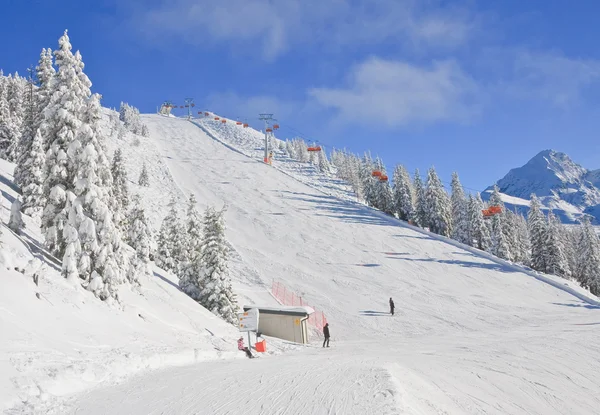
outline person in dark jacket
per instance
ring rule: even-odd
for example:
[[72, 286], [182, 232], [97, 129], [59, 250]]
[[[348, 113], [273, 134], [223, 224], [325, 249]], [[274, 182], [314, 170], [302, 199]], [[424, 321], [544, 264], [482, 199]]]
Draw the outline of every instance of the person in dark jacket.
[[391, 297], [390, 296], [389, 302], [390, 308], [390, 312], [393, 317], [394, 314], [394, 310], [395, 306], [393, 301]]
[[329, 341], [330, 337], [329, 326], [327, 322], [323, 328], [324, 339], [323, 346], [324, 348], [326, 343], [327, 343], [327, 347], [329, 347]]

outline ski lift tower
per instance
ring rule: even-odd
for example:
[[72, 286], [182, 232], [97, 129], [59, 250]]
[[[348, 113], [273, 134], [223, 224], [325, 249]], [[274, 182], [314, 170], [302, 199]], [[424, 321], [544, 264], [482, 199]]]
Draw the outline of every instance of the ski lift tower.
[[188, 119], [191, 119], [192, 115], [192, 108], [196, 106], [195, 105], [193, 98], [185, 98], [184, 103], [185, 101], [185, 106], [188, 110]]
[[259, 114], [259, 119], [265, 121], [265, 142], [264, 159], [264, 163], [268, 163], [269, 158], [268, 155], [268, 138], [272, 130], [269, 126], [269, 120], [270, 122], [273, 118], [272, 119], [273, 114]]

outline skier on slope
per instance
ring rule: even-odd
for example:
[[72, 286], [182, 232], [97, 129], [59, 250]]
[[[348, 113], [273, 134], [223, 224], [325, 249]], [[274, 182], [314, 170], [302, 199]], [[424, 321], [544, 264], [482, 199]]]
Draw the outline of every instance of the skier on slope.
[[248, 358], [252, 358], [254, 357], [249, 349], [249, 348], [244, 346], [244, 342], [243, 337], [240, 337], [238, 340], [238, 350], [243, 351], [245, 351]]
[[395, 306], [393, 301], [391, 297], [390, 297], [389, 301], [390, 309], [390, 313], [393, 317], [394, 313], [394, 310]]
[[323, 333], [325, 338], [323, 343], [323, 347], [325, 347], [326, 342], [327, 343], [327, 347], [329, 347], [329, 338], [330, 340], [329, 326], [327, 322], [323, 328]]

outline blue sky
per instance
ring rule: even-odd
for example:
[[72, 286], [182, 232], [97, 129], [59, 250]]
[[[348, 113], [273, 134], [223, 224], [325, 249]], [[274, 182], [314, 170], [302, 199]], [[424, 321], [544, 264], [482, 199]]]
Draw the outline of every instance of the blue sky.
[[194, 97], [197, 105], [233, 118], [240, 117], [259, 127], [258, 112], [273, 112], [281, 122], [280, 139], [300, 133], [327, 146], [345, 147], [354, 152], [369, 150], [381, 156], [390, 169], [396, 163], [404, 163], [410, 171], [420, 167], [422, 172], [433, 164], [446, 182], [455, 169], [466, 187], [481, 190], [547, 147], [565, 152], [587, 168], [600, 168], [600, 48], [599, 3], [595, 1], [521, 0], [484, 1], [400, 0], [224, 0], [218, 3], [200, 0], [98, 0], [94, 2], [46, 0], [29, 1], [9, 0], [0, 16], [0, 66], [7, 72], [21, 72], [37, 61], [41, 47], [55, 48], [64, 29], [68, 27], [73, 47], [81, 51], [94, 91], [103, 94], [103, 105], [117, 107], [122, 99], [140, 108], [142, 112], [152, 112], [166, 99], [179, 103], [187, 96]]

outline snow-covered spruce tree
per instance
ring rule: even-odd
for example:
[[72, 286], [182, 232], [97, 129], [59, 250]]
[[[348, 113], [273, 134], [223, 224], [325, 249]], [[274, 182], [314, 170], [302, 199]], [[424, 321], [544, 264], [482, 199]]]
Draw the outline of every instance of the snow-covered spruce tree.
[[288, 140], [287, 139], [285, 143], [286, 145], [286, 152], [288, 156], [292, 159], [296, 159], [294, 147], [292, 141]]
[[149, 137], [149, 131], [148, 127], [144, 124], [142, 124], [141, 131], [141, 135], [144, 137]]
[[27, 172], [26, 180], [27, 184], [22, 190], [23, 196], [23, 212], [30, 216], [36, 216], [40, 214], [45, 204], [43, 184], [44, 184], [44, 175], [45, 155], [43, 149], [43, 141], [40, 129], [37, 129], [28, 156], [25, 162], [23, 172]]
[[577, 266], [578, 248], [578, 244], [580, 239], [581, 233], [580, 227], [576, 226], [563, 226], [562, 230], [564, 234], [563, 240], [565, 241], [565, 255], [568, 262], [568, 266], [572, 276], [574, 276], [576, 271]]
[[494, 255], [505, 260], [509, 261], [513, 260], [509, 243], [506, 233], [504, 231], [506, 213], [500, 213], [492, 216], [491, 221], [491, 239], [490, 252]]
[[427, 183], [425, 193], [425, 199], [427, 212], [428, 224], [431, 232], [448, 237], [452, 232], [452, 225], [451, 204], [450, 199], [434, 168], [429, 168]]
[[528, 215], [528, 223], [531, 245], [531, 267], [536, 270], [544, 273], [548, 271], [546, 244], [547, 233], [546, 229], [547, 225], [546, 219], [541, 209], [541, 203], [535, 194], [532, 194], [530, 200], [530, 209]]
[[600, 295], [600, 242], [588, 218], [583, 218], [582, 223], [579, 240], [577, 246], [577, 264], [573, 275], [582, 287], [589, 289], [595, 295]]
[[324, 147], [322, 147], [320, 152], [319, 150], [318, 155], [317, 165], [320, 172], [325, 173], [327, 174], [331, 172], [330, 164], [327, 158], [326, 152]]
[[419, 226], [423, 228], [429, 227], [426, 199], [425, 188], [421, 178], [420, 173], [418, 169], [416, 169], [414, 175], [413, 182], [413, 186], [415, 194], [415, 207], [414, 214], [412, 220], [415, 223]]
[[8, 79], [0, 75], [0, 158], [7, 159], [12, 138], [12, 131], [14, 130], [8, 100]]
[[157, 256], [156, 261], [158, 266], [168, 271], [178, 274], [183, 261], [185, 258], [185, 232], [178, 215], [176, 199], [173, 198], [170, 203], [170, 209], [168, 214], [162, 222], [159, 234]]
[[472, 240], [469, 229], [469, 220], [467, 200], [462, 186], [459, 179], [458, 175], [455, 171], [452, 175], [451, 187], [452, 191], [451, 198], [453, 227], [452, 238], [460, 242], [468, 245], [472, 245]]
[[547, 218], [546, 237], [546, 271], [547, 273], [567, 278], [571, 275], [565, 249], [565, 234], [562, 230], [562, 225], [556, 216], [550, 211]]
[[146, 165], [144, 162], [142, 168], [138, 181], [139, 186], [149, 187], [150, 183], [149, 182], [149, 177]]
[[127, 275], [127, 279], [134, 284], [139, 283], [140, 277], [151, 275], [150, 260], [150, 251], [152, 243], [152, 232], [140, 201], [140, 197], [136, 195], [133, 200], [129, 223], [128, 239], [131, 245], [135, 249], [135, 254], [132, 258]]
[[14, 77], [8, 77], [8, 101], [11, 119], [11, 132], [10, 143], [6, 153], [6, 157], [9, 161], [16, 162], [18, 157], [19, 145], [23, 131], [23, 125], [25, 113], [24, 101], [25, 93], [25, 80], [16, 73]]
[[21, 230], [25, 228], [25, 224], [22, 218], [21, 211], [21, 205], [22, 207], [21, 201], [19, 196], [13, 202], [11, 206], [11, 212], [9, 221], [8, 226], [12, 231], [19, 235], [21, 234]]
[[484, 220], [483, 213], [484, 205], [479, 192], [474, 196], [470, 195], [468, 204], [469, 228], [470, 237], [473, 241], [472, 245], [481, 250], [487, 250], [491, 244], [489, 232]]
[[127, 174], [125, 168], [121, 149], [119, 148], [114, 153], [111, 166], [112, 182], [112, 202], [111, 206], [113, 211], [113, 215], [116, 225], [123, 230], [127, 228], [127, 220], [129, 208], [129, 193], [127, 185]]
[[49, 149], [46, 155], [44, 194], [45, 205], [42, 216], [42, 230], [47, 248], [57, 257], [62, 258], [65, 252], [66, 242], [63, 236], [63, 231], [68, 215], [66, 190], [72, 189], [75, 182], [75, 154], [79, 151], [75, 137], [82, 123], [82, 110], [87, 99], [91, 94], [89, 80], [82, 82], [82, 77], [78, 76], [77, 71], [78, 62], [71, 51], [71, 46], [67, 31], [59, 40], [59, 49], [54, 52], [58, 70], [51, 84], [51, 98], [44, 113], [45, 117], [42, 126], [43, 139], [49, 143]]
[[[125, 281], [126, 262], [122, 245], [122, 236], [114, 222], [111, 207], [111, 191], [110, 182], [103, 178], [110, 175], [110, 166], [104, 154], [105, 150], [101, 143], [103, 137], [98, 122], [100, 118], [100, 98], [99, 94], [93, 94], [86, 102], [82, 112], [83, 122], [74, 141], [80, 144], [75, 158], [76, 176], [75, 188], [73, 192], [77, 197], [73, 204], [72, 211], [81, 208], [81, 212], [76, 215], [81, 219], [79, 223], [69, 220], [71, 226], [76, 227], [79, 234], [89, 240], [89, 244], [82, 241], [82, 264], [79, 268], [79, 277], [85, 281], [84, 286], [102, 300], [117, 297], [116, 286]], [[89, 220], [94, 224], [96, 241], [89, 233], [91, 227]], [[82, 63], [77, 62], [79, 67], [83, 68]]]
[[188, 204], [186, 224], [186, 237], [185, 244], [186, 260], [191, 260], [195, 251], [197, 253], [202, 241], [202, 219], [197, 209], [197, 202], [195, 197], [192, 193], [189, 198]]
[[375, 164], [372, 159], [370, 153], [365, 153], [361, 161], [359, 172], [359, 176], [361, 181], [363, 192], [364, 201], [370, 206], [374, 206], [376, 202], [375, 203], [376, 193], [376, 178], [371, 175], [376, 170]]
[[393, 177], [393, 201], [395, 213], [397, 214], [399, 219], [406, 221], [412, 219], [414, 210], [414, 194], [409, 175], [403, 165], [397, 165], [394, 170]]
[[210, 311], [232, 324], [236, 322], [236, 313], [238, 308], [236, 304], [236, 298], [232, 288], [228, 270], [228, 248], [225, 237], [224, 210], [217, 212], [210, 206], [205, 213], [203, 239], [199, 252], [192, 260], [189, 274], [192, 278], [187, 278], [182, 290]]
[[531, 248], [529, 232], [526, 219], [524, 218], [522, 214], [511, 214], [511, 222], [510, 226], [512, 226], [514, 230], [513, 235], [514, 233], [515, 241], [513, 247], [513, 260], [518, 263], [528, 266], [530, 265], [530, 254]]
[[19, 187], [24, 188], [27, 184], [28, 175], [24, 171], [26, 162], [29, 157], [31, 148], [35, 134], [35, 127], [34, 123], [37, 108], [36, 101], [37, 99], [33, 80], [30, 75], [27, 81], [27, 85], [23, 97], [23, 108], [24, 114], [23, 118], [22, 131], [19, 141], [14, 174], [14, 181]]
[[497, 206], [501, 208], [501, 212], [493, 215], [490, 221], [491, 225], [490, 234], [491, 232], [491, 239], [490, 252], [500, 258], [510, 261], [514, 260], [512, 252], [512, 248], [511, 244], [514, 239], [513, 231], [509, 215], [512, 214], [507, 211], [501, 197], [498, 186], [494, 185], [493, 191], [490, 197], [490, 206]]
[[296, 139], [293, 139], [294, 149], [297, 161], [305, 163], [310, 161], [310, 157], [308, 150], [308, 147], [303, 139], [298, 138], [294, 138]]

